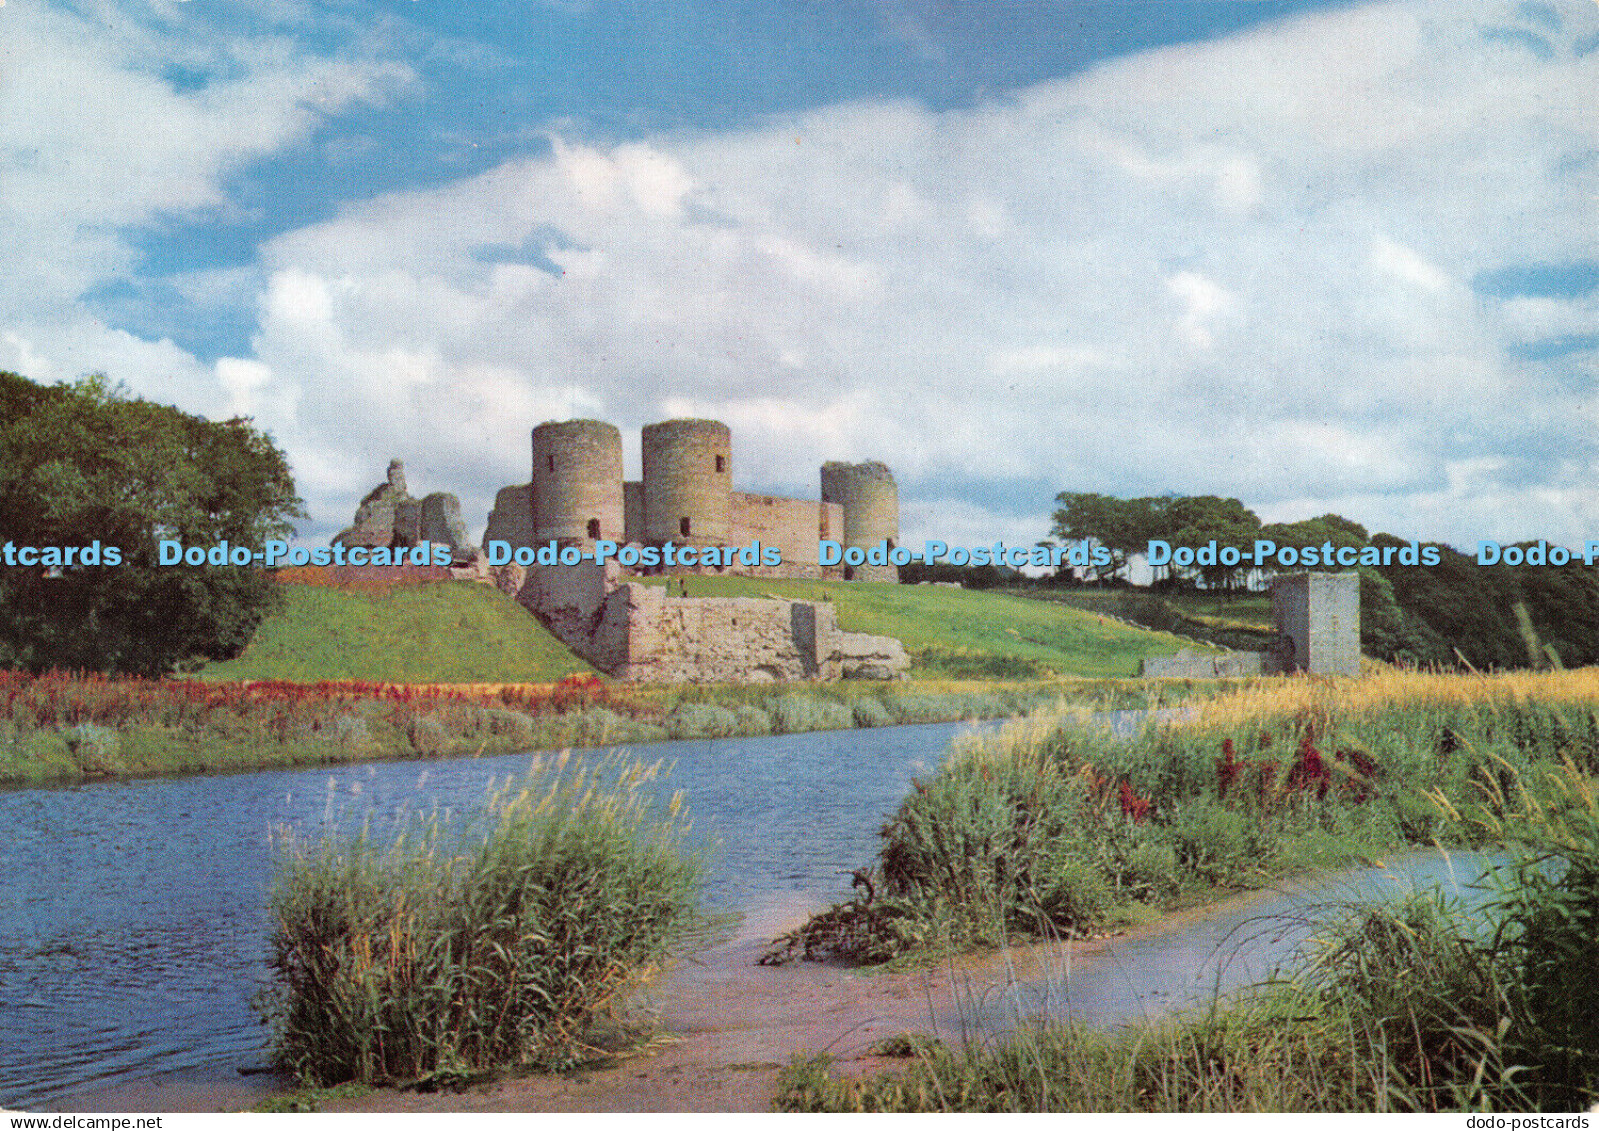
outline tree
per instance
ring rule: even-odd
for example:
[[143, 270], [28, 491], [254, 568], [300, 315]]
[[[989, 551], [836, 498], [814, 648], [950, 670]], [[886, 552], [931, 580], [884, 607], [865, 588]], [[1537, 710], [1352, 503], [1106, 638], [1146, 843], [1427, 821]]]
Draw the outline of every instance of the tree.
[[[1242, 551], [1249, 550], [1262, 529], [1259, 518], [1238, 499], [1213, 496], [1187, 496], [1173, 499], [1164, 512], [1165, 528], [1161, 535], [1174, 546], [1201, 547], [1214, 540], [1220, 549], [1229, 547]], [[1233, 588], [1240, 576], [1248, 572], [1247, 567], [1218, 563], [1193, 567], [1203, 578], [1208, 588]]]
[[1158, 536], [1164, 511], [1169, 502], [1167, 498], [1142, 498], [1126, 500], [1098, 494], [1061, 492], [1056, 498], [1058, 508], [1052, 514], [1052, 536], [1071, 541], [1089, 541], [1104, 546], [1111, 554], [1110, 565], [1092, 567], [1096, 579], [1102, 582], [1123, 573], [1130, 557], [1145, 550], [1150, 539]]
[[[69, 385], [41, 386], [15, 374], [0, 372], [0, 538], [11, 545], [12, 562], [0, 562], [0, 664], [37, 671], [58, 668], [153, 675], [239, 652], [276, 598], [276, 584], [255, 565], [159, 565], [158, 541], [171, 538], [189, 546], [263, 548], [267, 539], [287, 535], [301, 507], [284, 455], [245, 418], [216, 423], [128, 395], [96, 376]], [[22, 562], [17, 555], [23, 547], [77, 549], [72, 563]], [[82, 548], [99, 544], [98, 562], [81, 563]], [[114, 565], [104, 551], [112, 546], [120, 552]]]

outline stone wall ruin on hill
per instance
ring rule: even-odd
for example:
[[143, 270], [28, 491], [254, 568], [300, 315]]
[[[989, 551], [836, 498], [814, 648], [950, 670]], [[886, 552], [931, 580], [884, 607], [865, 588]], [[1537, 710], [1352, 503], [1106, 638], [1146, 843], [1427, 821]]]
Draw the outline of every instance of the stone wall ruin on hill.
[[463, 563], [477, 554], [469, 544], [458, 498], [450, 493], [436, 492], [418, 500], [408, 493], [403, 461], [395, 459], [390, 462], [385, 481], [373, 489], [362, 501], [351, 525], [332, 539], [333, 544], [372, 547], [410, 547], [428, 543], [448, 545], [455, 561]]
[[898, 639], [840, 631], [832, 604], [767, 598], [692, 598], [669, 595], [665, 586], [620, 582], [620, 572], [614, 563], [529, 569], [518, 599], [541, 619], [560, 640], [608, 675], [626, 681], [671, 682], [765, 682], [810, 679], [897, 678], [909, 669], [909, 659]]

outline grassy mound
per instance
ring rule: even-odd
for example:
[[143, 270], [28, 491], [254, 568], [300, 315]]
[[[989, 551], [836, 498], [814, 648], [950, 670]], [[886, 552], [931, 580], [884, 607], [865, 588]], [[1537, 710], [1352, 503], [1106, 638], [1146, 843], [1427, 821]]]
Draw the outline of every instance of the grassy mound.
[[442, 582], [365, 592], [298, 584], [284, 585], [285, 609], [265, 620], [242, 656], [207, 666], [200, 674], [206, 680], [368, 680], [395, 683], [548, 682], [591, 669], [510, 597], [489, 586], [463, 582]]

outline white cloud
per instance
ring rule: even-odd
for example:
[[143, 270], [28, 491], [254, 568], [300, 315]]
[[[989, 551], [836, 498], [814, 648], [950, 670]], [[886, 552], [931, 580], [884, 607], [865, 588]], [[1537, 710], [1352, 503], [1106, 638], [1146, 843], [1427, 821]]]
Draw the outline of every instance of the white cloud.
[[1446, 290], [1452, 282], [1445, 273], [1412, 250], [1381, 235], [1372, 240], [1371, 263], [1376, 270], [1425, 291], [1438, 292]]
[[[227, 178], [254, 160], [306, 142], [327, 116], [353, 104], [385, 100], [412, 80], [409, 69], [393, 63], [352, 63], [294, 53], [279, 43], [244, 44], [226, 61], [227, 77], [181, 92], [159, 76], [158, 68], [193, 53], [182, 43], [121, 17], [98, 22], [43, 4], [13, 5], [4, 15], [5, 37], [0, 42], [0, 201], [0, 329], [34, 342], [29, 372], [61, 378], [104, 367], [149, 395], [170, 395], [145, 359], [160, 343], [130, 341], [115, 349], [117, 335], [85, 312], [81, 300], [91, 287], [137, 277], [140, 258], [128, 236], [178, 217], [236, 216], [236, 207], [225, 188]], [[195, 369], [194, 359], [178, 358], [179, 369]], [[174, 375], [177, 393], [190, 378]]]
[[[510, 162], [464, 181], [372, 199], [263, 247], [252, 354], [195, 370], [188, 398], [248, 406], [288, 449], [322, 535], [339, 528], [393, 455], [423, 488], [456, 490], [479, 526], [495, 487], [527, 479], [527, 429], [545, 419], [591, 414], [635, 430], [672, 414], [715, 415], [732, 425], [740, 489], [812, 489], [821, 460], [879, 458], [896, 468], [910, 532], [932, 538], [943, 520], [974, 540], [984, 520], [1009, 540], [1018, 515], [1042, 515], [1054, 490], [1235, 494], [1276, 519], [1339, 511], [1378, 529], [1468, 542], [1478, 531], [1572, 539], [1594, 526], [1593, 385], [1535, 375], [1510, 347], [1544, 333], [1581, 333], [1590, 300], [1483, 302], [1468, 281], [1506, 265], [1594, 257], [1592, 93], [1599, 88], [1599, 53], [1540, 61], [1485, 42], [1477, 31], [1504, 7], [1441, 2], [1335, 9], [1225, 40], [1153, 51], [964, 110], [936, 113], [908, 102], [841, 105], [734, 132], [658, 136], [614, 148], [557, 134], [549, 157]], [[48, 208], [39, 199], [93, 177], [41, 157], [29, 206], [69, 248], [51, 292], [67, 300], [128, 264], [116, 225], [149, 222], [164, 209], [226, 209], [219, 178], [244, 155], [292, 144], [314, 127], [304, 99], [318, 82], [338, 104], [375, 96], [403, 76], [302, 60], [201, 104], [129, 75], [105, 52], [71, 65], [129, 87], [96, 112], [111, 116], [135, 92], [179, 113], [157, 143], [171, 169], [126, 200], [111, 192]], [[64, 371], [62, 323], [8, 291], [30, 318], [0, 320], [0, 348]], [[161, 343], [126, 344], [99, 365], [146, 367]], [[1565, 20], [1573, 39], [1599, 25], [1580, 5]], [[990, 506], [1006, 482], [1047, 494]], [[92, 132], [138, 136], [133, 122], [108, 119]], [[30, 34], [43, 50], [63, 37], [38, 24]]]

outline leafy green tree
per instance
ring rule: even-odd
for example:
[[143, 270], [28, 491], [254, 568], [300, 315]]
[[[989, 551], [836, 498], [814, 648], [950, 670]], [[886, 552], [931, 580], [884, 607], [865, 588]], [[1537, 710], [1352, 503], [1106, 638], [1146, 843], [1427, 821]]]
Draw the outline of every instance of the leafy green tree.
[[[1421, 543], [1436, 549], [1440, 560], [1433, 566], [1391, 564], [1375, 568], [1390, 582], [1395, 599], [1404, 613], [1406, 634], [1411, 641], [1408, 659], [1457, 667], [1460, 659], [1481, 670], [1525, 667], [1526, 654], [1512, 611], [1514, 597], [1504, 573], [1477, 566], [1474, 560], [1442, 544]], [[1371, 538], [1372, 546], [1402, 548], [1410, 544], [1392, 535], [1379, 532]]]
[[1056, 496], [1057, 508], [1052, 515], [1052, 536], [1069, 541], [1087, 541], [1101, 545], [1111, 552], [1110, 565], [1092, 568], [1097, 580], [1104, 581], [1123, 574], [1132, 555], [1144, 551], [1149, 540], [1159, 536], [1164, 511], [1171, 500], [1157, 497], [1122, 499], [1097, 494], [1063, 492]]
[[[1215, 540], [1219, 548], [1233, 547], [1241, 551], [1250, 549], [1261, 530], [1260, 519], [1237, 499], [1212, 496], [1188, 496], [1172, 499], [1164, 511], [1165, 529], [1161, 535], [1174, 546], [1202, 547]], [[1249, 571], [1244, 567], [1218, 564], [1192, 567], [1203, 579], [1208, 588], [1234, 588]]]
[[[276, 598], [276, 584], [254, 565], [159, 565], [158, 542], [164, 538], [209, 548], [223, 542], [259, 551], [269, 538], [286, 536], [301, 507], [283, 454], [245, 418], [214, 423], [167, 406], [130, 397], [98, 376], [61, 386], [41, 386], [15, 374], [0, 372], [0, 538], [11, 545], [12, 562], [0, 562], [0, 664], [37, 671], [58, 668], [154, 675], [239, 652]], [[77, 549], [77, 560], [59, 565], [22, 563], [17, 557], [23, 547]], [[81, 563], [81, 548], [98, 544], [98, 562]], [[106, 550], [115, 547], [121, 560], [111, 565]]]

